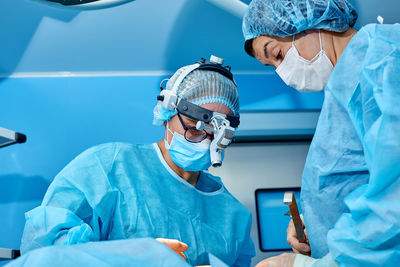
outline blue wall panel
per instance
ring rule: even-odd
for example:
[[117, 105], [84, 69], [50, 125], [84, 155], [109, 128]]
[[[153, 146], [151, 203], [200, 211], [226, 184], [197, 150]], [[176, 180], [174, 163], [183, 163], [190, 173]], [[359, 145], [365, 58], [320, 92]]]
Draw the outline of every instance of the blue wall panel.
[[241, 109], [243, 111], [267, 111], [286, 110], [290, 111], [299, 110], [305, 110], [320, 109], [322, 105], [324, 95], [323, 92], [311, 93], [300, 93], [292, 88], [285, 85], [278, 75], [272, 72], [267, 74], [258, 74], [234, 75], [239, 89]]
[[18, 247], [24, 223], [23, 213], [40, 203], [48, 184], [61, 169], [67, 163], [84, 150], [94, 145], [106, 142], [119, 141], [137, 143], [147, 143], [159, 141], [164, 136], [162, 127], [152, 126], [152, 109], [156, 102], [155, 97], [158, 92], [159, 77], [147, 76], [149, 77], [118, 77], [96, 78], [92, 77], [60, 78], [20, 78], [4, 80], [0, 83], [0, 98], [3, 102], [0, 106], [0, 126], [27, 134], [27, 142], [0, 149], [0, 226], [0, 247]]
[[[2, 150], [8, 150], [25, 149], [21, 154], [29, 155], [28, 158], [35, 158], [36, 162], [25, 161], [24, 166], [25, 171], [31, 170], [60, 168], [61, 166], [54, 166], [54, 162], [42, 161], [38, 159], [45, 155], [74, 154], [92, 145], [108, 141], [149, 142], [160, 136], [160, 128], [151, 125], [152, 117], [152, 107], [156, 102], [157, 86], [159, 77], [118, 77], [96, 78], [92, 77], [28, 79], [10, 79], [1, 84], [0, 99], [8, 99], [0, 107], [1, 118], [0, 123], [4, 127], [20, 131], [28, 135], [29, 149], [24, 145], [10, 147]], [[66, 157], [65, 161], [71, 158]]]

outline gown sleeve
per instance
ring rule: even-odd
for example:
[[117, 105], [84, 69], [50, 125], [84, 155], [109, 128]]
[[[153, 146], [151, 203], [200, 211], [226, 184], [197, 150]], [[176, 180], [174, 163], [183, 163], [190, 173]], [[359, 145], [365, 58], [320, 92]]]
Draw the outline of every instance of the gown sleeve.
[[246, 232], [245, 237], [240, 243], [240, 252], [239, 256], [235, 262], [232, 266], [238, 267], [249, 266], [250, 266], [251, 262], [251, 260], [255, 255], [255, 250], [253, 242], [250, 237], [250, 233], [252, 222], [252, 218], [250, 213], [247, 220]]
[[26, 221], [23, 235], [21, 243], [21, 252], [24, 253], [34, 249], [46, 246], [63, 244], [68, 245], [100, 240], [107, 235], [107, 230], [113, 214], [113, 205], [116, 196], [114, 191], [108, 180], [108, 173], [112, 164], [107, 159], [110, 151], [101, 151], [90, 149], [80, 155], [65, 167], [55, 178], [48, 189], [41, 205], [25, 214]]

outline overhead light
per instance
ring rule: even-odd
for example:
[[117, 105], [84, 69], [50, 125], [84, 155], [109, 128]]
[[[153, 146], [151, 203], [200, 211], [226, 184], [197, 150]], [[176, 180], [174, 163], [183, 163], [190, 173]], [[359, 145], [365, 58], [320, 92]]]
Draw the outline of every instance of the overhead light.
[[30, 1], [39, 3], [55, 7], [70, 9], [78, 9], [85, 10], [96, 9], [100, 9], [112, 7], [124, 4], [135, 0], [30, 0]]

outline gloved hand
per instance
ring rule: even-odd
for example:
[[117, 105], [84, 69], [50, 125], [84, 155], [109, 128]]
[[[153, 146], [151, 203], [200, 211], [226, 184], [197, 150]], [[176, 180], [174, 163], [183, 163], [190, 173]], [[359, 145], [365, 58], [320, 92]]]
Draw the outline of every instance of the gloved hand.
[[269, 258], [262, 261], [257, 264], [256, 267], [292, 267], [294, 263], [296, 255], [297, 254], [289, 253], [283, 253], [281, 255]]
[[162, 238], [158, 238], [155, 240], [165, 245], [178, 254], [185, 260], [186, 260], [186, 256], [182, 253], [188, 249], [188, 245], [175, 239], [168, 239]]
[[311, 251], [306, 230], [303, 222], [303, 226], [304, 230], [306, 239], [306, 243], [303, 243], [299, 242], [295, 228], [293, 221], [292, 219], [289, 223], [287, 230], [287, 241], [291, 246], [293, 251], [296, 253], [302, 254], [310, 256], [311, 255]]

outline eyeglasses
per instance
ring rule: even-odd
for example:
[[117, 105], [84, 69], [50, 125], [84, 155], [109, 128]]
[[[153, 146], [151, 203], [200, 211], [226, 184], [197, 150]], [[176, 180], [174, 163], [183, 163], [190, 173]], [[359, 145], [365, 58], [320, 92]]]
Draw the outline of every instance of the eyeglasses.
[[202, 141], [209, 137], [211, 138], [211, 140], [215, 137], [213, 136], [215, 135], [207, 133], [206, 130], [197, 130], [196, 127], [190, 126], [189, 127], [185, 126], [185, 125], [179, 113], [177, 113], [179, 119], [182, 125], [182, 126], [185, 131], [184, 136], [186, 140], [193, 143], [197, 143]]

